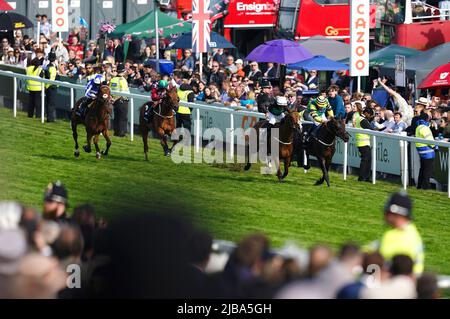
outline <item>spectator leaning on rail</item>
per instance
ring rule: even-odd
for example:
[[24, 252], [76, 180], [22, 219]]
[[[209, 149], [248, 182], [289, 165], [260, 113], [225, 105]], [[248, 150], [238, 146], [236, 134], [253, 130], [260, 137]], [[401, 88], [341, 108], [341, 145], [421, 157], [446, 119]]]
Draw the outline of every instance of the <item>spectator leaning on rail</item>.
[[[420, 157], [420, 167], [417, 188], [420, 189], [429, 189], [430, 185], [429, 181], [433, 174], [434, 161], [435, 155], [435, 145], [431, 144], [416, 142], [416, 147]], [[429, 122], [429, 118], [428, 114], [422, 113], [419, 118], [417, 122], [417, 126], [415, 134], [416, 138], [426, 139], [432, 141], [434, 141], [433, 135], [431, 131]]]
[[422, 273], [424, 269], [424, 248], [422, 239], [416, 227], [412, 221], [412, 202], [409, 196], [403, 192], [393, 193], [387, 201], [384, 208], [384, 216], [386, 223], [393, 228], [386, 231], [381, 238], [381, 240], [373, 243], [369, 246], [369, 250], [378, 250], [388, 262], [396, 255], [404, 255], [408, 256], [413, 260], [414, 266], [414, 272], [416, 275]]

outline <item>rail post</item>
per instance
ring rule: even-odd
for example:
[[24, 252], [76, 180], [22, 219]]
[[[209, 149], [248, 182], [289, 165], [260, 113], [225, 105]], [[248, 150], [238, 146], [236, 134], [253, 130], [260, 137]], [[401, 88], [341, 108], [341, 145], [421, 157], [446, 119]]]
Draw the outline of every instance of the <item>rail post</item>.
[[70, 102], [71, 110], [73, 110], [74, 106], [74, 88], [70, 88]]
[[134, 98], [131, 98], [130, 101], [131, 114], [130, 129], [130, 138], [133, 143], [134, 139]]
[[348, 158], [348, 142], [345, 142], [344, 145], [344, 153], [343, 170], [343, 176], [344, 180], [347, 180], [347, 176]]
[[408, 146], [408, 141], [404, 140], [406, 141], [403, 141], [404, 145], [404, 174], [403, 178], [404, 190], [407, 190], [408, 184], [408, 176], [409, 178], [408, 169], [408, 150], [409, 144]]
[[377, 152], [376, 137], [374, 134], [372, 137], [372, 184], [376, 185], [376, 160]]
[[42, 81], [41, 86], [41, 123], [45, 123], [45, 85]]
[[230, 113], [230, 159], [233, 159], [234, 155], [234, 114], [232, 113]]
[[13, 114], [15, 119], [17, 116], [17, 79], [14, 75], [13, 82], [14, 85], [13, 90], [14, 88], [13, 97]]
[[200, 114], [200, 110], [198, 107], [196, 110], [196, 123], [195, 128], [196, 130], [195, 139], [196, 153], [199, 153], [200, 149]]
[[448, 147], [448, 161], [447, 165], [448, 177], [447, 187], [448, 191], [448, 198], [450, 198], [450, 147]]

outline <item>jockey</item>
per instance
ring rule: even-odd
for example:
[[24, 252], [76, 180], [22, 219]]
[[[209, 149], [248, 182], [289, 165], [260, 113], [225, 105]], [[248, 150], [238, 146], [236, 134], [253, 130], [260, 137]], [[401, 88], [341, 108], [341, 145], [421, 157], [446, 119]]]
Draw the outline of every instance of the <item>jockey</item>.
[[151, 97], [152, 101], [145, 104], [145, 118], [148, 122], [152, 122], [153, 114], [153, 109], [157, 107], [162, 100], [167, 91], [168, 86], [168, 82], [165, 80], [162, 80], [152, 83], [151, 88]]
[[84, 116], [86, 109], [96, 98], [99, 91], [100, 87], [105, 80], [104, 76], [101, 74], [94, 74], [96, 75], [91, 75], [86, 86], [85, 91], [85, 95], [84, 99], [81, 103], [79, 109], [79, 114], [80, 116]]
[[310, 135], [314, 133], [319, 126], [320, 125], [327, 122], [329, 118], [334, 116], [334, 114], [330, 104], [327, 98], [321, 95], [315, 99], [311, 100], [308, 105], [307, 108], [313, 120], [314, 125], [312, 126], [307, 124], [303, 124], [303, 137], [302, 139], [304, 143], [307, 143]]
[[157, 85], [158, 86], [154, 86], [151, 91], [151, 96], [153, 103], [153, 107], [154, 107], [159, 104], [162, 99], [162, 97], [166, 94], [168, 86], [168, 82], [165, 80], [160, 80]]
[[270, 125], [273, 126], [277, 123], [279, 123], [285, 116], [284, 112], [287, 108], [288, 102], [285, 96], [277, 96], [275, 102], [270, 105], [268, 109], [267, 118]]

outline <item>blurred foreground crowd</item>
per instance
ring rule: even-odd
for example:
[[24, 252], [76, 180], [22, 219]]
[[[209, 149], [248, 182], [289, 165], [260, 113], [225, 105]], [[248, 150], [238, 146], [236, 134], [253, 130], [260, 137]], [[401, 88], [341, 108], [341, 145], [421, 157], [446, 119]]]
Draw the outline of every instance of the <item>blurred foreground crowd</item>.
[[210, 234], [197, 228], [171, 211], [160, 214], [128, 214], [108, 224], [96, 216], [93, 206], [85, 205], [75, 207], [71, 216], [67, 215], [68, 194], [63, 184], [56, 182], [49, 185], [45, 192], [42, 213], [14, 202], [0, 202], [0, 298], [146, 298], [337, 298], [374, 299], [383, 298], [440, 298], [436, 275], [423, 272], [423, 252], [410, 251], [407, 241], [416, 243], [415, 250], [422, 248], [420, 237], [411, 220], [412, 201], [403, 193], [393, 194], [386, 202], [384, 217], [391, 228], [382, 236], [377, 248], [372, 244], [362, 248], [350, 242], [342, 245], [336, 254], [326, 245], [316, 245], [305, 251], [292, 244], [277, 250], [272, 249], [269, 238], [263, 234], [253, 234], [245, 237], [235, 245], [227, 246], [220, 242], [214, 242]]

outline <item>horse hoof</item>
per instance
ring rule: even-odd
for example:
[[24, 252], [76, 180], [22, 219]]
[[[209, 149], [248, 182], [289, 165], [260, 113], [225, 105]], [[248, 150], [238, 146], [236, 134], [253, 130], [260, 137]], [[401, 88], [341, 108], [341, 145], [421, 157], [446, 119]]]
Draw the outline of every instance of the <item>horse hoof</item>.
[[319, 180], [317, 181], [316, 181], [314, 185], [317, 186], [318, 186], [323, 184], [323, 181]]
[[105, 151], [101, 151], [101, 153], [100, 151], [101, 155], [106, 156], [109, 154]]
[[96, 155], [96, 157], [98, 160], [102, 158], [100, 157], [102, 157], [100, 152], [97, 152]]
[[245, 171], [248, 171], [250, 169], [251, 165], [249, 164], [247, 164], [244, 168]]
[[83, 150], [87, 153], [91, 153], [91, 148], [85, 145], [84, 147], [83, 145]]
[[75, 150], [74, 153], [74, 155], [77, 159], [80, 155], [80, 154], [79, 150]]

